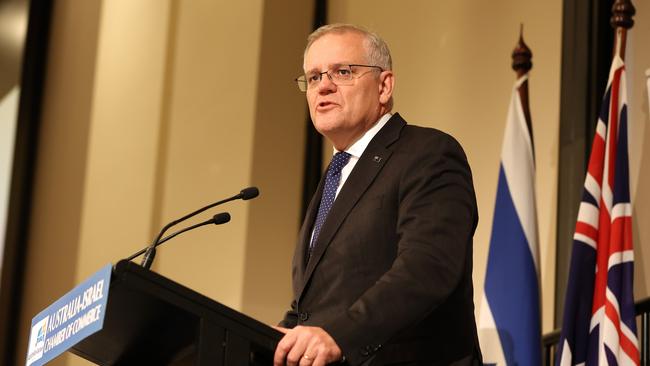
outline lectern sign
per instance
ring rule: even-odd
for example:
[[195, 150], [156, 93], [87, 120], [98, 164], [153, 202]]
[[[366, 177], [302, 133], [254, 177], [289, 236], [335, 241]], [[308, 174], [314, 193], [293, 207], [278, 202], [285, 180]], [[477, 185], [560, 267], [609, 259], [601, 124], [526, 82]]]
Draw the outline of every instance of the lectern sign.
[[92, 276], [41, 312], [32, 319], [26, 366], [41, 366], [67, 350], [83, 339], [102, 329], [110, 284], [110, 278], [112, 270], [112, 265], [108, 264]]

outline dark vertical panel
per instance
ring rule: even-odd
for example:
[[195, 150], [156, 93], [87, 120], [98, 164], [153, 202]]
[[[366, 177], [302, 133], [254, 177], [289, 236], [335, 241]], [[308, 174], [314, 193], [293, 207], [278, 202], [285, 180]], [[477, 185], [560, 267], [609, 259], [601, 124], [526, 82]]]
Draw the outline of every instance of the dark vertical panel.
[[[322, 172], [322, 159], [323, 137], [316, 131], [309, 116], [306, 122], [307, 123], [305, 144], [305, 162], [304, 166], [302, 210], [301, 211], [301, 218], [305, 216], [307, 208], [320, 180]], [[327, 23], [327, 0], [315, 0], [313, 30]]]
[[0, 364], [7, 365], [17, 364], [17, 360], [24, 360], [25, 355], [15, 355], [16, 349], [21, 292], [29, 222], [29, 212], [31, 201], [38, 131], [41, 109], [41, 104], [51, 11], [52, 0], [30, 1], [27, 34], [23, 57], [21, 80], [21, 93], [19, 105], [11, 183], [5, 244], [5, 253], [2, 269], [2, 282], [0, 289]]
[[592, 141], [595, 129], [601, 99], [605, 89], [612, 55], [613, 41], [613, 31], [609, 24], [613, 0], [565, 0], [563, 7], [563, 29], [559, 150], [557, 224], [556, 282], [555, 291], [555, 327], [561, 327], [572, 246], [572, 240]]

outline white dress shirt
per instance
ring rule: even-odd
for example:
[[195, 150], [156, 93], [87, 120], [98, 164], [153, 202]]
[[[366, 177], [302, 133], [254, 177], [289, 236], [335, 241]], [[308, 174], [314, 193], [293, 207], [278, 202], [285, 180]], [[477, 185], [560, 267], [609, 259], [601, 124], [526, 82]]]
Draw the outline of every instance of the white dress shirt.
[[[379, 119], [375, 125], [368, 130], [355, 142], [347, 149], [345, 151], [351, 155], [347, 165], [344, 166], [341, 172], [341, 178], [336, 193], [335, 199], [349, 176], [354, 167], [370, 142], [392, 116], [392, 113], [386, 113]], [[333, 155], [339, 151], [334, 148]]]

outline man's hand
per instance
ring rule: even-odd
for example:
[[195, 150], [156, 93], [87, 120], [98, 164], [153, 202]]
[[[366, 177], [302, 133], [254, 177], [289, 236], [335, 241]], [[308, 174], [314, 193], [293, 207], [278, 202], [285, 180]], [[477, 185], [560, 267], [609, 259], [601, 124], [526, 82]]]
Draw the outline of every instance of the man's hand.
[[320, 327], [298, 326], [292, 329], [277, 327], [275, 329], [286, 334], [279, 342], [274, 355], [274, 366], [284, 366], [286, 361], [286, 366], [324, 366], [329, 363], [333, 362], [340, 361], [342, 357], [342, 351], [331, 336]]

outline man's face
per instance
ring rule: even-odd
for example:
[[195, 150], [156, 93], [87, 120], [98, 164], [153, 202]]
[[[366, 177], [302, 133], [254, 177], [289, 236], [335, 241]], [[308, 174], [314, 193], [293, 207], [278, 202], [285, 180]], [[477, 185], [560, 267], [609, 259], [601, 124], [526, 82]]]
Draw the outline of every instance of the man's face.
[[[387, 99], [382, 84], [384, 76], [380, 74], [378, 69], [360, 68], [360, 73], [368, 73], [355, 79], [354, 84], [345, 86], [337, 86], [324, 73], [321, 81], [316, 87], [307, 90], [307, 96], [311, 117], [316, 129], [330, 140], [338, 150], [343, 150], [348, 147], [376, 122], [386, 110], [382, 106], [380, 99], [385, 103]], [[361, 64], [368, 65], [367, 54], [364, 44], [364, 37], [357, 33], [349, 32], [341, 34], [326, 34], [315, 41], [308, 50], [305, 56], [304, 63], [305, 73], [328, 71], [337, 65]]]

